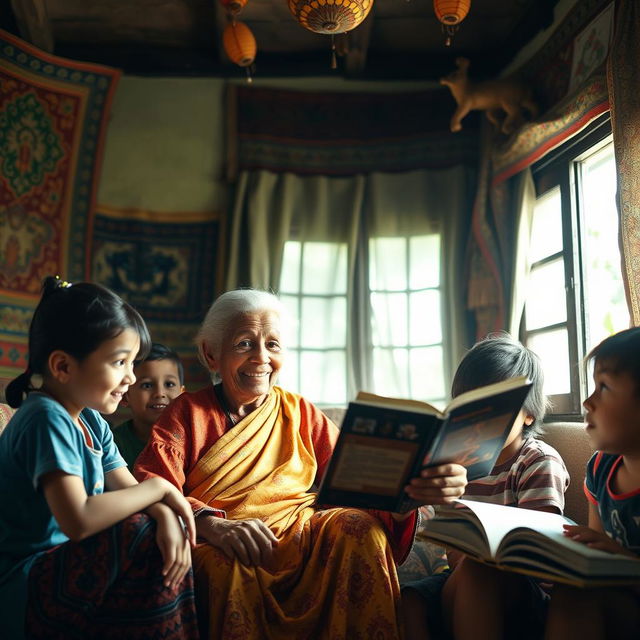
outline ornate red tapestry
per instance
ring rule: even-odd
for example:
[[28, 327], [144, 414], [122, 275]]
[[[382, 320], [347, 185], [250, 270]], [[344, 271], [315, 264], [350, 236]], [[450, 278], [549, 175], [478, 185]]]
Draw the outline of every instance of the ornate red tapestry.
[[87, 279], [89, 272], [89, 255], [93, 208], [99, 173], [106, 122], [112, 98], [120, 72], [109, 68], [60, 58], [41, 51], [10, 34], [0, 30], [0, 380], [10, 379], [25, 369], [28, 327], [44, 276], [58, 273], [70, 281]]

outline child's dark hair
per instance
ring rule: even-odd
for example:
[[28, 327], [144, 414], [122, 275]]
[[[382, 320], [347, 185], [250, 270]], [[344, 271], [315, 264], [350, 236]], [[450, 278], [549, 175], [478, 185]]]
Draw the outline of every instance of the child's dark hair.
[[541, 424], [548, 405], [543, 389], [544, 378], [541, 363], [537, 355], [506, 333], [491, 334], [477, 343], [465, 354], [456, 371], [452, 385], [452, 398], [462, 393], [486, 385], [503, 381], [513, 377], [526, 376], [533, 384], [523, 406], [524, 412], [534, 418], [533, 424], [524, 426], [522, 433], [526, 436], [539, 434], [542, 430]]
[[606, 362], [608, 368], [614, 373], [627, 373], [635, 380], [640, 392], [640, 327], [634, 327], [619, 332], [606, 338], [590, 351], [586, 358], [586, 362]]
[[8, 404], [15, 408], [20, 406], [26, 393], [31, 390], [31, 376], [35, 374], [42, 376], [47, 374], [48, 358], [53, 351], [62, 350], [81, 362], [103, 342], [116, 337], [126, 329], [133, 329], [140, 338], [139, 356], [144, 357], [149, 350], [151, 341], [145, 322], [137, 311], [113, 292], [101, 285], [84, 282], [71, 285], [53, 277], [46, 277], [43, 283], [41, 299], [34, 312], [29, 329], [28, 364], [27, 370], [6, 386], [5, 394]]
[[136, 361], [134, 367], [139, 365], [145, 362], [163, 360], [171, 360], [177, 367], [180, 385], [184, 385], [184, 370], [183, 365], [179, 356], [176, 352], [163, 344], [154, 342], [151, 346], [150, 350], [147, 356]]

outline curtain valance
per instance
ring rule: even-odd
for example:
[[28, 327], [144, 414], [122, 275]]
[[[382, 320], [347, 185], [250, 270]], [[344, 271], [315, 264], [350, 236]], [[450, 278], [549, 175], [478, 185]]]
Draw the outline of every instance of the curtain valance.
[[375, 172], [400, 172], [427, 168], [440, 169], [462, 164], [476, 165], [478, 153], [477, 117], [467, 117], [463, 131], [454, 135], [449, 131], [449, 119], [454, 107], [450, 96], [445, 89], [397, 93], [373, 93], [309, 92], [229, 86], [229, 109], [228, 166], [230, 179], [235, 179], [239, 171], [260, 169], [280, 173], [288, 172], [303, 175], [354, 175]]

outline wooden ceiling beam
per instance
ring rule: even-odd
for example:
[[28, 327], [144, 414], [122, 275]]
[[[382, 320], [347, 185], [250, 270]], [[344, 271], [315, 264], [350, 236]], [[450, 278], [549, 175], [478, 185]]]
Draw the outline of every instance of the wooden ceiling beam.
[[47, 52], [52, 53], [54, 49], [54, 40], [52, 26], [47, 12], [45, 0], [11, 0], [11, 5], [14, 15], [21, 37], [35, 46]]

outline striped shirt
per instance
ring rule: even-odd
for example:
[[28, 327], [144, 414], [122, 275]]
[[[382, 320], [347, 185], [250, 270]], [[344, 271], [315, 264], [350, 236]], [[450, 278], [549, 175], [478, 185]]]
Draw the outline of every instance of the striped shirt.
[[490, 503], [533, 509], [553, 507], [561, 514], [564, 508], [564, 494], [569, 484], [569, 474], [561, 457], [555, 449], [543, 441], [530, 437], [525, 440], [517, 453], [504, 463], [496, 464], [489, 475], [468, 483], [463, 497]]

